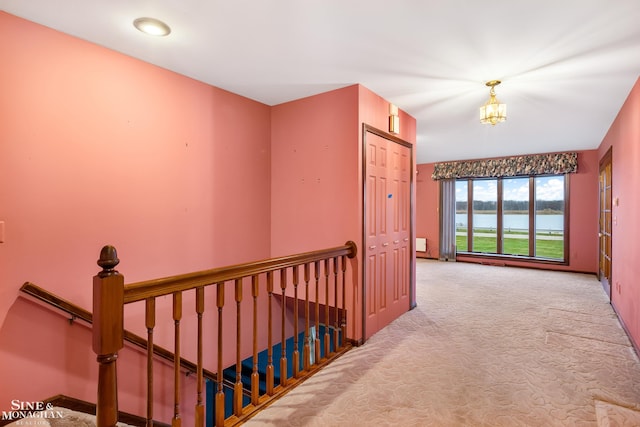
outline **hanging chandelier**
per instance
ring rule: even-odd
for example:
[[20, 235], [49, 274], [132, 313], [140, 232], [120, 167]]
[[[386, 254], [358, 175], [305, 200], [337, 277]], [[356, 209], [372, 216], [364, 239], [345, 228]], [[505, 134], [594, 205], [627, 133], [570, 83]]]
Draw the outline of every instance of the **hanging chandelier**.
[[499, 80], [493, 80], [486, 82], [486, 86], [490, 87], [490, 98], [484, 105], [480, 107], [480, 123], [487, 124], [495, 125], [495, 124], [506, 120], [506, 104], [501, 103], [496, 97], [495, 90], [495, 86], [499, 85], [502, 82]]

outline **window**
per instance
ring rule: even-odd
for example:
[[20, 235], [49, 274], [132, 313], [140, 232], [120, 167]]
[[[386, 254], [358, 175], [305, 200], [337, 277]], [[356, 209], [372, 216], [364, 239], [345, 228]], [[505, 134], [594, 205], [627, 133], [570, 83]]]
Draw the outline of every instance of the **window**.
[[563, 176], [552, 176], [550, 177], [537, 177], [535, 180], [535, 203], [536, 207], [535, 218], [535, 237], [536, 235], [535, 254], [536, 257], [551, 258], [563, 258], [564, 248], [564, 214], [565, 210], [564, 181]]
[[472, 202], [472, 247], [474, 252], [489, 253], [497, 253], [497, 241], [498, 237], [497, 228], [497, 197], [498, 199], [497, 189], [498, 179], [485, 179], [481, 180], [473, 180]]
[[457, 252], [553, 262], [567, 262], [567, 245], [568, 233], [565, 227], [568, 208], [568, 176], [563, 174], [531, 177], [512, 177], [484, 179], [456, 179], [456, 236]]
[[503, 180], [503, 230], [503, 254], [529, 256], [529, 233], [530, 205], [529, 201], [530, 197], [529, 178], [509, 178]]
[[458, 251], [466, 252], [468, 249], [468, 182], [465, 180], [456, 180], [455, 193], [456, 206], [455, 221], [456, 247]]

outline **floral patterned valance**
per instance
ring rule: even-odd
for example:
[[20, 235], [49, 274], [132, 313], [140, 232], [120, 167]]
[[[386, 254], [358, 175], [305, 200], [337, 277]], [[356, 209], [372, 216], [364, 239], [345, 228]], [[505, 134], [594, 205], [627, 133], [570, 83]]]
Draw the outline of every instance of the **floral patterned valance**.
[[525, 176], [551, 174], [577, 173], [577, 153], [563, 153], [517, 156], [504, 158], [468, 161], [436, 163], [432, 177], [435, 180], [455, 178], [507, 177], [512, 176]]

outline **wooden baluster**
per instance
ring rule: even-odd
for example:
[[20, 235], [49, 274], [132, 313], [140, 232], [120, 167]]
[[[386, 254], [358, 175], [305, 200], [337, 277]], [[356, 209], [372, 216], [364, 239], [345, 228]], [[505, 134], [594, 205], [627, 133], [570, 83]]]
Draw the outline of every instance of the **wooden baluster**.
[[338, 289], [339, 282], [338, 279], [339, 268], [338, 263], [338, 257], [333, 257], [334, 282], [334, 308], [335, 317], [333, 335], [334, 351], [337, 351], [339, 347], [338, 336], [339, 335], [338, 331], [340, 330], [339, 323], [338, 295], [339, 294]]
[[300, 370], [299, 361], [299, 348], [298, 337], [299, 333], [298, 320], [298, 295], [299, 273], [299, 266], [293, 266], [293, 274], [294, 296], [294, 346], [292, 355], [293, 371], [293, 377], [298, 379]]
[[236, 333], [236, 382], [234, 386], [234, 391], [233, 410], [235, 415], [239, 417], [242, 413], [243, 393], [243, 387], [241, 373], [242, 364], [241, 355], [241, 337], [242, 333], [241, 324], [241, 313], [242, 291], [242, 279], [235, 279], [235, 294], [237, 318]]
[[266, 384], [267, 394], [271, 397], [274, 393], [274, 377], [273, 354], [272, 320], [272, 306], [273, 284], [273, 271], [269, 271], [267, 274], [268, 309], [268, 357], [266, 371]]
[[203, 386], [204, 382], [203, 377], [203, 324], [204, 302], [204, 287], [198, 287], [196, 290], [196, 305], [198, 337], [197, 338], [197, 370], [196, 374], [197, 378], [197, 400], [195, 408], [195, 425], [198, 427], [204, 427], [205, 421], [205, 416], [203, 398]]
[[341, 325], [342, 337], [342, 341], [341, 343], [343, 347], [346, 342], [346, 328], [347, 324], [346, 311], [346, 280], [347, 258], [346, 256], [342, 256], [342, 300], [342, 318]]
[[113, 246], [104, 246], [101, 251], [97, 264], [103, 269], [93, 279], [93, 334], [92, 347], [97, 356], [97, 361], [99, 365], [96, 421], [98, 427], [114, 427], [118, 420], [117, 371], [116, 361], [118, 356], [118, 351], [123, 347], [124, 277], [118, 273], [115, 269], [119, 262], [116, 250]]
[[319, 304], [320, 298], [319, 292], [320, 272], [320, 262], [315, 260], [314, 265], [315, 287], [315, 334], [314, 349], [315, 355], [314, 357], [316, 365], [321, 358], [319, 332], [320, 310]]
[[280, 386], [286, 386], [287, 382], [287, 366], [286, 343], [285, 323], [286, 319], [286, 269], [280, 269], [280, 284], [282, 293], [281, 310], [281, 348], [280, 371]]
[[307, 372], [310, 368], [310, 346], [309, 341], [310, 319], [309, 292], [310, 270], [310, 264], [306, 263], [304, 266], [305, 295], [305, 329], [304, 333], [303, 356], [303, 369]]
[[172, 427], [181, 427], [180, 408], [180, 339], [180, 322], [182, 315], [182, 292], [177, 292], [173, 294], [173, 308], [174, 330], [174, 416], [172, 420]]
[[251, 378], [251, 401], [253, 405], [258, 405], [259, 401], [259, 384], [258, 361], [258, 339], [257, 341], [258, 333], [258, 306], [259, 284], [259, 276], [255, 275], [252, 278], [253, 313], [253, 370]]
[[325, 324], [324, 347], [324, 356], [328, 357], [330, 353], [330, 336], [329, 329], [330, 325], [329, 312], [329, 288], [330, 266], [329, 259], [324, 259], [325, 275]]
[[155, 298], [151, 297], [146, 299], [145, 308], [145, 320], [147, 331], [147, 411], [146, 426], [153, 426], [153, 351], [154, 341], [155, 313]]
[[217, 370], [217, 390], [215, 398], [215, 423], [216, 427], [224, 427], [225, 411], [225, 399], [223, 387], [223, 317], [224, 295], [224, 282], [216, 283], [217, 293], [216, 303], [218, 311], [218, 327]]

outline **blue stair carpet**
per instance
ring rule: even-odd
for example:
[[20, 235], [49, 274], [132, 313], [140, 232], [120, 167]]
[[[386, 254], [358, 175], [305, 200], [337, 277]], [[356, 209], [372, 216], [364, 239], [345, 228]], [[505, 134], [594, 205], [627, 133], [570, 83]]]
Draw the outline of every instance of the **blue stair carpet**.
[[[215, 395], [217, 391], [217, 385], [214, 381], [206, 380], [206, 426], [213, 426], [215, 417]], [[268, 361], [268, 350], [266, 349], [258, 353], [259, 395], [266, 394], [266, 369]], [[241, 378], [244, 390], [251, 391], [251, 376], [253, 372], [253, 358], [252, 356], [241, 362]], [[274, 386], [279, 385], [281, 377], [280, 366], [280, 360], [282, 356], [282, 343], [273, 346], [272, 355], [272, 363], [274, 367]], [[286, 340], [287, 378], [291, 378], [293, 374], [293, 361], [294, 341], [293, 336]], [[225, 397], [225, 419], [233, 414], [233, 405], [234, 391], [231, 387], [223, 386]], [[223, 377], [232, 383], [236, 383], [236, 364], [223, 370]], [[321, 359], [324, 355], [325, 325], [319, 325], [320, 355], [316, 355], [316, 360]], [[300, 332], [298, 339], [299, 367], [303, 367], [304, 332]], [[334, 329], [329, 328], [330, 340], [330, 353], [335, 351], [333, 340]], [[243, 397], [243, 407], [250, 404], [250, 398], [246, 393]], [[342, 340], [341, 331], [338, 331], [338, 339]]]

